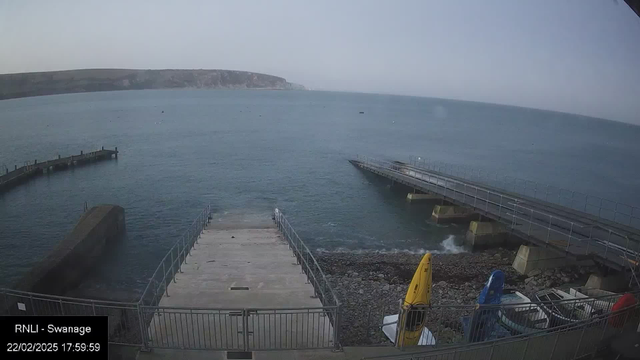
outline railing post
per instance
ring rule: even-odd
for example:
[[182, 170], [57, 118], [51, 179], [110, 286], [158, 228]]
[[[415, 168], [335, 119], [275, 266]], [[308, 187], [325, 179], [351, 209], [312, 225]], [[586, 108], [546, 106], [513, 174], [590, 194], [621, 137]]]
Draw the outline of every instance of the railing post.
[[530, 338], [527, 338], [525, 343], [525, 347], [522, 355], [521, 360], [524, 360], [526, 356], [527, 353], [530, 340]]
[[477, 197], [478, 189], [479, 188], [475, 187], [474, 203], [474, 210], [476, 207]]
[[600, 198], [600, 201], [598, 211], [598, 217], [601, 217], [602, 201], [604, 199]]
[[166, 272], [164, 260], [162, 261], [163, 271], [163, 284], [165, 288], [165, 294], [168, 298], [169, 296], [168, 291], [168, 287], [166, 279]]
[[466, 203], [466, 183], [464, 183], [463, 186], [464, 186], [463, 191], [463, 203]]
[[589, 252], [589, 248], [590, 244], [593, 240], [592, 234], [593, 232], [593, 225], [591, 225], [590, 230], [589, 237], [587, 242], [587, 246], [585, 251], [585, 255], [587, 255]]
[[607, 258], [607, 254], [610, 243], [611, 231], [610, 229], [609, 232], [607, 240], [607, 243], [605, 249], [605, 251], [604, 256], [606, 260]]
[[531, 236], [532, 223], [533, 219], [532, 220], [533, 214], [533, 209], [530, 209], [531, 214], [530, 217], [529, 221], [530, 225], [528, 231], [528, 236]]
[[334, 322], [333, 326], [334, 330], [334, 351], [340, 351], [341, 347], [340, 346], [339, 338], [340, 328], [341, 304], [337, 305], [335, 314], [334, 318]]
[[560, 336], [560, 333], [556, 333], [556, 337], [554, 343], [554, 344], [549, 357], [549, 360], [553, 359], [553, 356], [555, 352], [555, 350], [557, 346], [558, 340]]
[[33, 303], [33, 295], [31, 294], [29, 295], [30, 299], [30, 304], [33, 314], [33, 315], [37, 315], [34, 304]]
[[400, 344], [400, 339], [404, 338], [405, 321], [404, 310], [405, 310], [402, 305], [404, 301], [400, 300], [399, 301], [399, 308], [397, 326], [396, 332], [395, 347], [400, 348], [405, 344]]
[[583, 330], [580, 337], [579, 341], [577, 345], [575, 353], [573, 358], [575, 359], [578, 357], [578, 353], [580, 349], [580, 347], [584, 334], [585, 331], [587, 326], [585, 325], [582, 326]]
[[141, 308], [140, 303], [136, 304], [136, 305], [139, 321], [140, 330], [141, 334], [142, 348], [143, 351], [148, 351], [149, 349], [147, 337], [144, 330], [145, 326], [144, 323], [145, 323], [143, 315], [142, 306]]
[[243, 309], [242, 313], [243, 321], [243, 348], [245, 352], [249, 350], [249, 340], [248, 335], [249, 337], [248, 318], [248, 311], [247, 309]]
[[570, 232], [569, 236], [569, 240], [567, 244], [567, 246], [565, 250], [565, 251], [569, 252], [568, 251], [570, 244], [572, 236], [572, 232], [574, 224], [575, 223], [571, 222]]
[[184, 258], [184, 264], [187, 264], [187, 254], [185, 250], [186, 250], [185, 242], [185, 238], [186, 237], [182, 236], [182, 251]]
[[174, 283], [176, 283], [175, 276], [176, 273], [174, 267], [174, 260], [173, 253], [173, 249], [172, 247], [170, 251], [171, 259], [171, 265], [172, 279]]

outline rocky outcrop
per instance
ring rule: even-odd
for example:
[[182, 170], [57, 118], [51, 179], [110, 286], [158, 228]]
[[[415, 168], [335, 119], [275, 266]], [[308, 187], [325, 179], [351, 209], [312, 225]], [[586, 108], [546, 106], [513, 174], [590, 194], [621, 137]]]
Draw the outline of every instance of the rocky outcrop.
[[126, 90], [159, 89], [176, 88], [215, 89], [263, 89], [286, 90], [303, 90], [303, 86], [287, 82], [284, 78], [263, 74], [242, 71], [220, 70], [143, 70], [121, 69], [86, 69], [78, 70], [9, 74], [0, 75], [0, 99], [68, 93]]

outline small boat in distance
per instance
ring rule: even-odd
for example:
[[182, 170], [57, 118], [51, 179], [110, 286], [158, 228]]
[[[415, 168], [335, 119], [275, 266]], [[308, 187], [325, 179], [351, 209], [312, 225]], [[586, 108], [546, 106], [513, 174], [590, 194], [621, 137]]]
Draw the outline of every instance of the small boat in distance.
[[540, 307], [546, 312], [549, 317], [549, 326], [552, 327], [564, 325], [579, 321], [588, 319], [594, 314], [594, 310], [589, 304], [590, 301], [586, 299], [583, 300], [561, 290], [555, 289], [545, 289], [535, 294], [535, 299], [540, 303]]
[[507, 328], [517, 333], [529, 333], [547, 329], [549, 326], [549, 319], [546, 313], [536, 304], [531, 302], [529, 298], [517, 291], [509, 290], [504, 290], [501, 300], [502, 307], [498, 312], [500, 322]]

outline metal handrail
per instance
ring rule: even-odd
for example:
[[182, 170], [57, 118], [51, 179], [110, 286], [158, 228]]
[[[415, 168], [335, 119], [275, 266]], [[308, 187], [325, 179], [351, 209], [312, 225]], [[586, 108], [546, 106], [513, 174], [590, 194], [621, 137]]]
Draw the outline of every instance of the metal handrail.
[[[563, 192], [571, 193], [571, 197], [565, 197], [563, 198], [570, 201], [570, 207], [587, 213], [587, 207], [597, 207], [598, 214], [590, 214], [606, 220], [612, 220], [602, 216], [602, 210], [613, 212], [613, 221], [623, 225], [635, 227], [633, 220], [640, 221], [640, 207], [627, 204], [607, 199], [601, 197], [582, 193], [567, 189], [520, 178], [505, 175], [502, 177], [505, 181], [500, 180], [498, 173], [494, 173], [495, 177], [487, 176], [485, 171], [484, 181], [491, 180], [495, 181], [495, 185], [506, 184], [510, 184], [509, 178], [513, 178], [513, 191], [518, 191], [518, 181], [525, 183], [524, 192], [526, 195], [528, 189], [527, 184], [532, 182], [533, 197], [542, 200], [550, 201], [549, 195], [549, 189], [553, 187], [558, 188], [557, 198], [560, 199]], [[412, 156], [410, 159], [410, 164], [418, 168], [446, 173], [470, 180], [475, 179], [483, 181], [482, 170], [470, 167], [434, 161], [427, 162], [426, 158]], [[581, 209], [572, 205], [576, 199], [576, 194], [584, 197], [584, 205]], [[627, 222], [618, 221], [617, 214], [628, 218]], [[544, 198], [537, 196], [539, 190], [546, 189]], [[613, 203], [613, 208], [602, 207], [605, 202]], [[623, 207], [630, 209], [628, 213], [618, 210]], [[589, 198], [596, 200], [597, 205], [589, 202]], [[503, 186], [503, 190], [510, 190], [510, 186]], [[566, 206], [566, 204], [558, 203], [560, 205]], [[474, 176], [477, 171], [478, 176]]]
[[[322, 287], [328, 289], [333, 301], [332, 305], [339, 306], [340, 303], [331, 286], [326, 278], [326, 276], [312, 253], [304, 242], [300, 238], [295, 230], [280, 210], [276, 208], [274, 211], [274, 220], [280, 229], [285, 235], [286, 240], [293, 248], [297, 258], [301, 258], [305, 266], [306, 272], [307, 274], [312, 276], [316, 285], [320, 288], [320, 284], [313, 270], [317, 271], [320, 275], [320, 280], [323, 282]], [[298, 244], [300, 244], [304, 253], [298, 248]], [[321, 292], [324, 294], [321, 287], [321, 289], [315, 289]], [[309, 258], [313, 262], [309, 265]], [[296, 238], [291, 238], [293, 234]], [[298, 240], [296, 242], [292, 240]]]
[[[198, 238], [208, 223], [211, 212], [211, 205], [207, 205], [204, 209], [183, 234], [173, 245], [165, 255], [160, 262], [150, 279], [138, 302], [141, 305], [157, 305], [163, 293], [168, 294], [168, 285], [172, 279], [175, 281], [175, 274], [181, 271], [182, 263], [186, 261], [191, 249], [197, 242]], [[152, 300], [148, 302], [145, 300], [151, 295], [151, 290], [153, 290]], [[177, 253], [174, 258], [174, 253]]]
[[126, 305], [135, 306], [139, 303], [135, 302], [128, 302], [114, 301], [100, 300], [88, 299], [64, 296], [52, 295], [30, 292], [15, 290], [14, 289], [0, 288], [0, 294], [19, 296], [27, 298], [31, 298], [37, 300], [63, 300], [69, 303], [73, 303], [82, 304], [91, 303], [109, 305]]
[[[544, 336], [553, 336], [566, 331], [583, 329], [590, 328], [595, 324], [604, 323], [603, 335], [606, 329], [609, 320], [621, 316], [626, 313], [627, 315], [640, 309], [640, 303], [636, 305], [600, 315], [592, 318], [573, 323], [555, 327], [550, 329], [544, 329], [534, 332], [521, 334], [504, 338], [475, 343], [467, 343], [452, 345], [435, 349], [409, 352], [398, 354], [367, 357], [365, 359], [408, 359], [419, 359], [425, 357], [429, 357], [440, 358], [440, 356], [448, 354], [455, 354], [466, 351], [472, 351], [484, 348], [492, 348], [498, 345], [502, 345], [522, 341], [527, 341], [533, 338]], [[578, 349], [582, 340], [582, 335], [578, 344]], [[625, 324], [629, 317], [628, 315], [625, 319]]]
[[[404, 164], [361, 156], [357, 156], [357, 160], [366, 165], [378, 167], [386, 171], [390, 171], [403, 179], [420, 180], [437, 188], [443, 188], [444, 197], [450, 191], [449, 198], [456, 199], [455, 194], [462, 198], [474, 199], [474, 208], [476, 208], [476, 200], [480, 200], [488, 212], [488, 204], [498, 207], [498, 218], [505, 220], [509, 220], [502, 216], [503, 209], [514, 212], [509, 216], [513, 221], [510, 227], [515, 228], [515, 213], [520, 205], [509, 208], [509, 202], [518, 203], [519, 199], [479, 186], [468, 184], [463, 181], [449, 178], [439, 175], [408, 170], [409, 175], [399, 170]], [[599, 245], [605, 247], [604, 258], [609, 260], [608, 254], [610, 250], [615, 252], [624, 253], [618, 249], [609, 240], [605, 241], [594, 238], [590, 233], [589, 238], [579, 238], [575, 236], [574, 230], [579, 224], [542, 211], [529, 209], [531, 218], [527, 219], [516, 217], [530, 224], [526, 235], [530, 237], [533, 224], [532, 220], [534, 215], [549, 219], [549, 224], [542, 225], [534, 224], [538, 227], [543, 227], [548, 230], [546, 241], [547, 245], [552, 231], [568, 238], [566, 249], [568, 251], [572, 241], [594, 240]], [[615, 234], [628, 243], [626, 251], [630, 251], [628, 244], [631, 240], [638, 246], [638, 240], [630, 238], [607, 228], [599, 227], [610, 234]], [[554, 228], [563, 223], [568, 232], [566, 233]], [[500, 203], [489, 200], [489, 194], [500, 199]], [[584, 254], [589, 254], [591, 241], [587, 241], [587, 247]], [[453, 188], [449, 184], [456, 184], [460, 188]], [[479, 198], [478, 193], [486, 195]], [[638, 257], [638, 252], [632, 252]], [[475, 189], [475, 193], [468, 191]], [[556, 224], [552, 224], [555, 218]], [[414, 175], [410, 175], [413, 171]]]

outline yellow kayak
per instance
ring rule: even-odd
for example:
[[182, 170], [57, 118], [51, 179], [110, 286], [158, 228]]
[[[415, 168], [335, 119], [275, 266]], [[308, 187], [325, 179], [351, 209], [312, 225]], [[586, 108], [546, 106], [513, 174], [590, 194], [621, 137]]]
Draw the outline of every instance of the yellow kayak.
[[403, 315], [398, 324], [399, 331], [397, 341], [397, 346], [407, 346], [418, 345], [423, 330], [425, 326], [426, 319], [424, 310], [411, 311], [411, 308], [415, 306], [430, 306], [432, 282], [431, 253], [425, 254], [417, 268], [409, 287], [404, 301], [403, 308], [408, 311], [403, 311]]

